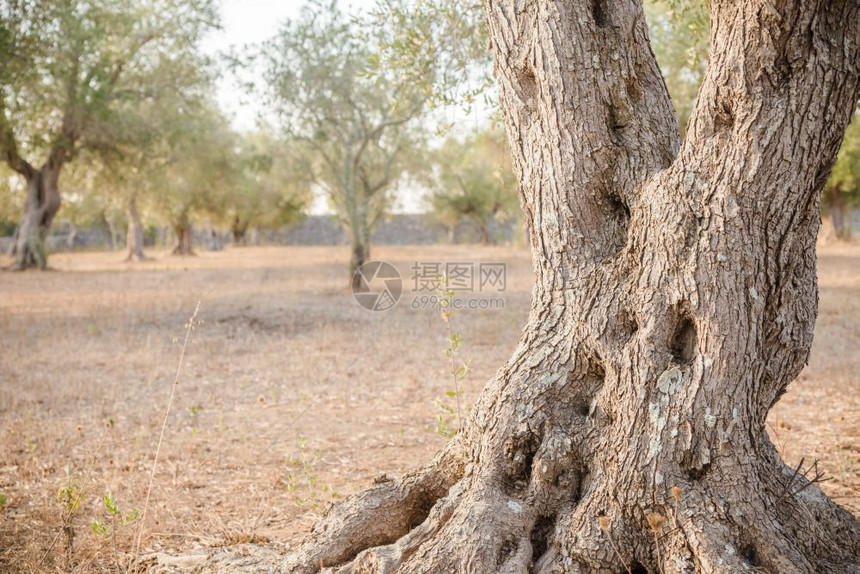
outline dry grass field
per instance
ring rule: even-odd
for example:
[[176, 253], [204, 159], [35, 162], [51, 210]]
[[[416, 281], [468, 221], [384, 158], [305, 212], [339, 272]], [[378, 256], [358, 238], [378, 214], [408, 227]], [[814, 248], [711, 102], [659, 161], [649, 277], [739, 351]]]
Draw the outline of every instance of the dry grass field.
[[[367, 485], [380, 473], [397, 474], [430, 456], [446, 439], [433, 431], [445, 393], [452, 389], [450, 365], [443, 356], [446, 326], [434, 310], [411, 310], [413, 261], [478, 261], [507, 263], [507, 287], [503, 309], [459, 311], [452, 320], [472, 365], [464, 397], [469, 402], [514, 348], [529, 308], [531, 273], [528, 252], [516, 248], [437, 247], [377, 248], [373, 257], [396, 263], [404, 278], [404, 296], [393, 311], [374, 313], [358, 307], [345, 287], [346, 248], [263, 247], [229, 249], [182, 259], [157, 252], [151, 262], [126, 264], [119, 253], [56, 254], [51, 259], [55, 272], [0, 273], [0, 492], [6, 498], [0, 514], [0, 572], [113, 571], [134, 548], [141, 517], [124, 526], [122, 518], [145, 506], [150, 474], [189, 318], [200, 300], [199, 321], [190, 335], [167, 423], [140, 545], [140, 553], [184, 553], [200, 548], [263, 542], [281, 550], [305, 533], [327, 504]], [[860, 515], [860, 352], [860, 247], [839, 245], [820, 248], [821, 305], [811, 363], [771, 414], [772, 435], [789, 463], [817, 460], [829, 479], [821, 488]], [[106, 511], [103, 496], [115, 496], [121, 518]], [[63, 504], [61, 490], [76, 493]], [[93, 532], [96, 520], [110, 531]]]

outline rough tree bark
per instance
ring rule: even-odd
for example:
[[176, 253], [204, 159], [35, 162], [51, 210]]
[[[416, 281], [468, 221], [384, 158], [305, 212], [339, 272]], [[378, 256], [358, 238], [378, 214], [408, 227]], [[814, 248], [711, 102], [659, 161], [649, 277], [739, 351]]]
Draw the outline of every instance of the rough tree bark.
[[860, 5], [854, 0], [820, 2], [747, 0], [713, 2], [710, 63], [682, 143], [661, 74], [652, 55], [640, 2], [625, 0], [487, 1], [487, 9], [502, 106], [531, 242], [536, 279], [531, 314], [517, 351], [485, 387], [462, 431], [427, 465], [353, 496], [331, 509], [285, 566], [289, 572], [315, 572], [327, 566], [338, 572], [805, 572], [857, 572], [860, 530], [856, 519], [782, 461], [764, 430], [767, 413], [808, 360], [817, 308], [815, 243], [821, 193], [858, 96]]
[[187, 213], [182, 213], [174, 225], [174, 231], [176, 238], [176, 244], [173, 250], [173, 255], [194, 255], [192, 244], [192, 230], [190, 220]]
[[143, 251], [144, 243], [144, 233], [139, 211], [137, 207], [137, 194], [133, 191], [129, 197], [127, 208], [127, 218], [128, 222], [127, 237], [127, 254], [126, 261], [131, 261], [135, 258], [140, 261], [148, 259]]
[[16, 257], [11, 269], [20, 270], [36, 267], [42, 269], [47, 268], [47, 239], [51, 224], [60, 207], [59, 178], [62, 162], [52, 158], [39, 169], [35, 169], [19, 158], [19, 171], [25, 178], [27, 185], [27, 196], [20, 222], [15, 233], [15, 242], [11, 253]]

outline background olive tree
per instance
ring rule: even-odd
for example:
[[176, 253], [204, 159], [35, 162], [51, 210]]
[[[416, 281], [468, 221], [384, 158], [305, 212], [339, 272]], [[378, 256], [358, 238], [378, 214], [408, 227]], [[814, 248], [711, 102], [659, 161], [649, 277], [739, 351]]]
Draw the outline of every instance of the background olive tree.
[[247, 133], [239, 139], [234, 176], [234, 185], [223, 194], [220, 222], [230, 229], [234, 245], [245, 245], [247, 231], [255, 227], [277, 228], [298, 223], [304, 216], [304, 212], [312, 201], [312, 181], [300, 158], [291, 151], [288, 146], [267, 131]]
[[128, 137], [137, 102], [157, 97], [162, 93], [183, 89], [183, 79], [203, 64], [198, 45], [204, 32], [217, 24], [218, 14], [214, 3], [206, 0], [179, 3], [163, 0], [97, 2], [93, 0], [72, 0], [61, 2], [40, 2], [32, 0], [11, 0], [0, 4], [0, 159], [27, 181], [27, 193], [15, 240], [16, 269], [48, 264], [44, 241], [60, 205], [60, 179], [64, 166], [76, 159], [83, 150], [109, 153]]
[[510, 153], [504, 134], [496, 128], [471, 134], [464, 138], [449, 137], [434, 156], [431, 180], [432, 191], [428, 199], [433, 217], [448, 229], [450, 241], [457, 242], [457, 229], [464, 223], [470, 225], [481, 242], [487, 244], [495, 243], [493, 232], [495, 225], [515, 218], [519, 211], [519, 203], [516, 191], [517, 184], [510, 161]]
[[424, 111], [426, 96], [423, 90], [396, 74], [387, 73], [374, 66], [379, 39], [367, 33], [375, 28], [361, 28], [356, 21], [342, 13], [334, 2], [311, 2], [304, 8], [300, 17], [285, 24], [275, 39], [265, 44], [261, 56], [265, 64], [266, 93], [277, 118], [278, 131], [309, 172], [312, 180], [324, 193], [348, 236], [351, 245], [350, 282], [358, 281], [354, 272], [369, 258], [372, 232], [391, 207], [393, 186], [403, 172], [403, 162], [420, 134], [415, 122]]

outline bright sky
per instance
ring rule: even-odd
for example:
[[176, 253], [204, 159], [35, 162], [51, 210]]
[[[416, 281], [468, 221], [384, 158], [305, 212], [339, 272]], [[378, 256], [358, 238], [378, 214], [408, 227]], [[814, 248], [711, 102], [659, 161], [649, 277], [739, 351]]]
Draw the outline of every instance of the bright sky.
[[[204, 49], [214, 56], [220, 51], [264, 41], [274, 36], [281, 24], [286, 20], [298, 16], [306, 0], [221, 0], [222, 29], [210, 34], [204, 42]], [[218, 80], [218, 100], [224, 110], [233, 117], [234, 126], [241, 130], [255, 129], [257, 116], [265, 111], [238, 88], [228, 72]], [[353, 13], [373, 6], [375, 0], [341, 0], [341, 8], [348, 13]]]

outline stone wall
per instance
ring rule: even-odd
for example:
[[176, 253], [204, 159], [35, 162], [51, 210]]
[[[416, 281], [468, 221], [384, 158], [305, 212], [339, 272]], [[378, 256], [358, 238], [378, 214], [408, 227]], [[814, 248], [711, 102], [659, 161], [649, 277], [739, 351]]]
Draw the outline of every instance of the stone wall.
[[[316, 215], [307, 217], [297, 225], [276, 230], [250, 230], [246, 238], [249, 244], [321, 245], [348, 245], [348, 237], [334, 216]], [[448, 242], [449, 238], [448, 230], [433, 221], [427, 214], [394, 214], [378, 225], [372, 240], [374, 245], [423, 245]], [[93, 226], [78, 230], [74, 242], [74, 249], [110, 248], [111, 244], [111, 234], [106, 226]], [[54, 227], [48, 241], [52, 252], [69, 250], [68, 240], [70, 231], [68, 224], [58, 223]], [[491, 232], [498, 243], [507, 243], [516, 240], [517, 231], [515, 221], [491, 225]], [[459, 242], [478, 242], [480, 237], [470, 224], [464, 223], [457, 227], [456, 236]], [[205, 249], [210, 243], [210, 231], [203, 229], [195, 229], [193, 239], [196, 248]], [[167, 246], [172, 243], [172, 232], [166, 227], [156, 231], [158, 244]], [[5, 253], [11, 244], [11, 237], [0, 238], [0, 250]], [[118, 230], [116, 239], [118, 248], [124, 248], [125, 230]], [[219, 237], [224, 244], [229, 244], [232, 238], [228, 232], [219, 232]]]
[[[316, 215], [307, 217], [297, 225], [276, 230], [250, 230], [246, 239], [249, 244], [315, 245], [347, 245], [349, 240], [334, 216]], [[451, 236], [447, 229], [433, 221], [427, 214], [396, 214], [379, 224], [373, 238], [373, 245], [423, 245], [450, 242]], [[105, 249], [111, 247], [111, 235], [107, 226], [93, 226], [78, 230], [74, 242], [74, 249]], [[514, 221], [492, 224], [491, 231], [497, 243], [523, 243], [522, 231]], [[68, 223], [60, 222], [55, 225], [49, 240], [50, 251], [57, 252], [69, 250], [68, 240], [70, 231]], [[469, 223], [460, 223], [454, 235], [458, 243], [480, 242], [480, 234]], [[197, 249], [206, 250], [211, 242], [210, 231], [203, 229], [195, 229], [193, 240]], [[860, 239], [860, 209], [851, 209], [848, 217], [855, 241]], [[171, 230], [167, 227], [156, 229], [156, 241], [161, 246], [170, 246], [174, 241]], [[11, 237], [0, 237], [0, 253], [7, 253], [12, 243]], [[117, 249], [124, 249], [125, 233], [124, 229], [116, 231]], [[229, 233], [221, 231], [218, 235], [222, 244], [227, 245], [233, 240]], [[828, 224], [825, 220], [821, 239], [827, 241]], [[146, 246], [153, 246], [150, 237], [146, 235]]]

